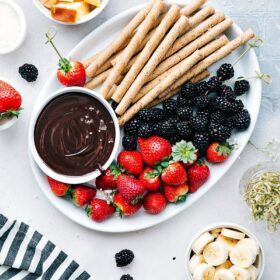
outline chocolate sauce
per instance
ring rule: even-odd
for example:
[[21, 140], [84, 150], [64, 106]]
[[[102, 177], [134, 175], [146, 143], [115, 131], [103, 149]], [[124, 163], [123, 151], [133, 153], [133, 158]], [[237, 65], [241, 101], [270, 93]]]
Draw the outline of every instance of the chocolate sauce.
[[86, 174], [96, 170], [105, 164], [112, 152], [115, 140], [115, 129], [112, 117], [103, 104], [96, 99], [88, 95], [80, 93], [68, 93], [55, 98], [49, 102], [42, 111], [38, 118], [35, 128], [34, 136], [37, 150], [40, 156], [47, 165], [56, 172], [63, 175], [78, 176]]

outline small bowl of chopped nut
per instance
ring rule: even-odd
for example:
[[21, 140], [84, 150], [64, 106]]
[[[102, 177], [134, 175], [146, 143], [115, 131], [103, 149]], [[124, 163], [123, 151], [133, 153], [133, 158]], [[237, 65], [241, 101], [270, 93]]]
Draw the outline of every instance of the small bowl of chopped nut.
[[248, 169], [243, 175], [240, 181], [240, 192], [243, 198], [250, 210], [252, 217], [255, 221], [262, 221], [266, 222], [269, 230], [274, 231], [276, 230], [280, 223], [280, 167], [279, 163], [273, 162], [262, 162]]

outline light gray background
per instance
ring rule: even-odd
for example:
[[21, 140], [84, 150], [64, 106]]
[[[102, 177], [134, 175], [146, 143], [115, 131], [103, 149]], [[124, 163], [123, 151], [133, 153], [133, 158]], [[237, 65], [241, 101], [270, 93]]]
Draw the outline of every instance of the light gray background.
[[[252, 147], [248, 145], [240, 158], [222, 180], [206, 195], [198, 202], [190, 208], [171, 220], [153, 228], [133, 233], [116, 235], [99, 233], [82, 228], [66, 218], [51, 205], [40, 191], [34, 178], [29, 165], [27, 151], [27, 134], [29, 119], [35, 101], [42, 87], [57, 63], [57, 59], [50, 47], [44, 45], [44, 33], [53, 24], [36, 9], [31, 0], [16, 0], [23, 9], [26, 15], [28, 23], [28, 36], [22, 48], [14, 53], [0, 58], [0, 76], [8, 78], [22, 91], [24, 110], [19, 120], [14, 127], [0, 134], [0, 211], [7, 215], [27, 222], [46, 235], [73, 257], [98, 280], [118, 280], [123, 272], [132, 274], [136, 280], [185, 280], [184, 265], [185, 248], [193, 235], [200, 229], [213, 222], [224, 221], [235, 222], [245, 226], [252, 230], [261, 241], [264, 247], [267, 261], [263, 280], [278, 280], [280, 273], [279, 259], [280, 255], [279, 233], [275, 234], [268, 233], [265, 226], [251, 222], [248, 210], [241, 200], [238, 190], [239, 179], [244, 171], [250, 166], [267, 158]], [[209, 3], [231, 15], [243, 29], [250, 27], [267, 42], [258, 53], [262, 70], [271, 74], [275, 82], [270, 86], [264, 86], [262, 107], [258, 123], [251, 140], [256, 144], [260, 146], [275, 137], [280, 138], [279, 118], [280, 98], [279, 92], [280, 56], [280, 0], [210, 0]], [[56, 39], [57, 44], [63, 53], [67, 53], [87, 34], [106, 20], [126, 9], [144, 1], [138, 0], [111, 0], [105, 11], [94, 20], [81, 26], [69, 27], [58, 25], [59, 35]], [[132, 265], [122, 270], [115, 267], [114, 260], [114, 252], [124, 248], [130, 248], [135, 252], [136, 258]], [[17, 72], [18, 67], [26, 62], [37, 65], [40, 72], [39, 78], [35, 84], [29, 84], [20, 78]], [[176, 260], [171, 259], [176, 256]]]

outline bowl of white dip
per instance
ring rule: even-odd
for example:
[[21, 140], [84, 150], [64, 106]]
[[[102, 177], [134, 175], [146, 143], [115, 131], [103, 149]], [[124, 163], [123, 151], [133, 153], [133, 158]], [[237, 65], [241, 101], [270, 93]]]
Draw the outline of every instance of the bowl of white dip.
[[22, 10], [16, 3], [11, 0], [0, 0], [0, 39], [1, 37], [0, 44], [0, 55], [7, 54], [12, 52], [19, 48], [22, 44], [26, 36], [26, 20], [24, 14]]

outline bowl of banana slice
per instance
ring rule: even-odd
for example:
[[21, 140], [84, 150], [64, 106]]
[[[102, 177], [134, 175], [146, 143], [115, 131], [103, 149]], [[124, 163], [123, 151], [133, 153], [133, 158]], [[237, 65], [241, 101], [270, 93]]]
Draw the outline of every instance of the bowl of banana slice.
[[186, 271], [188, 279], [195, 280], [260, 280], [264, 270], [264, 264], [265, 262], [263, 249], [257, 238], [249, 231], [245, 228], [239, 225], [230, 223], [219, 223], [210, 226], [196, 234], [195, 236], [188, 246], [186, 257]]

